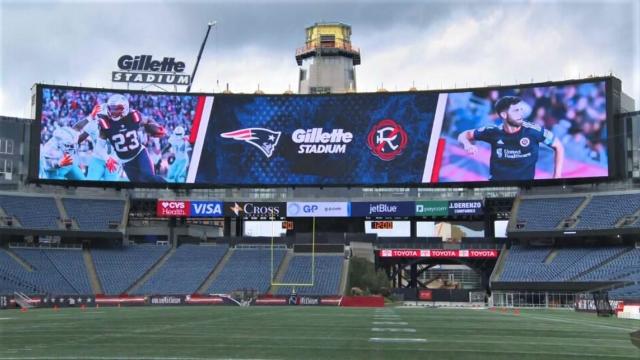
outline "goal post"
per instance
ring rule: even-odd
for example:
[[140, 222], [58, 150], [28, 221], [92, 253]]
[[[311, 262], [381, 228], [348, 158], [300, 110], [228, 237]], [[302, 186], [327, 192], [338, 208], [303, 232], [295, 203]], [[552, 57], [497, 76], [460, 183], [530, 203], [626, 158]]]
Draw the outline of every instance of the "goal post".
[[306, 283], [282, 283], [276, 282], [276, 277], [275, 258], [274, 254], [275, 250], [275, 238], [274, 219], [272, 216], [272, 227], [271, 250], [271, 286], [282, 287], [313, 287], [315, 284], [315, 237], [316, 233], [315, 228], [315, 217], [312, 218], [312, 232], [311, 255], [311, 277], [310, 282]]

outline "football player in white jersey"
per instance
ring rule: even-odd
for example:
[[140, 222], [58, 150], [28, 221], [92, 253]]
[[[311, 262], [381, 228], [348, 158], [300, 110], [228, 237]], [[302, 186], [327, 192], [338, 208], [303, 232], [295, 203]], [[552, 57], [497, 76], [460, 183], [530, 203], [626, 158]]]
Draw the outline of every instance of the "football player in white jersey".
[[64, 126], [54, 130], [52, 136], [43, 146], [41, 150], [41, 177], [45, 179], [66, 180], [85, 180], [85, 175], [78, 165], [79, 161], [77, 153], [80, 133], [72, 127]]
[[191, 148], [183, 126], [177, 126], [168, 140], [168, 146], [163, 149], [163, 153], [167, 151], [171, 148], [174, 155], [174, 162], [169, 167], [167, 178], [167, 182], [182, 183], [186, 181], [188, 162], [189, 164], [189, 155], [188, 153]]

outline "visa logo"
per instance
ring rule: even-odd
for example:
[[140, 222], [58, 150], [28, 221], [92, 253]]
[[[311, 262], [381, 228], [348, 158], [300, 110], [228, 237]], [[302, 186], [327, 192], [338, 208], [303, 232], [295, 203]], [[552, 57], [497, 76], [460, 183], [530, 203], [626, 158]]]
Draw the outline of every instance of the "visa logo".
[[212, 217], [219, 216], [223, 216], [223, 204], [220, 202], [191, 202], [191, 215], [194, 216]]

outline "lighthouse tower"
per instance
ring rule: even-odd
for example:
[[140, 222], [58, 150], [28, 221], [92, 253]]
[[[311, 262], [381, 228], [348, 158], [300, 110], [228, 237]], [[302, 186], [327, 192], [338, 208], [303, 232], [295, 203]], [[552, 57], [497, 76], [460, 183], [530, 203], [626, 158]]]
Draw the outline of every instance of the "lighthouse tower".
[[306, 39], [305, 46], [296, 50], [296, 60], [299, 67], [299, 82], [298, 93], [305, 94], [342, 93], [356, 91], [356, 83], [355, 66], [360, 64], [361, 60], [359, 49], [352, 46], [350, 39], [351, 33], [351, 26], [340, 23], [318, 23], [306, 28]]

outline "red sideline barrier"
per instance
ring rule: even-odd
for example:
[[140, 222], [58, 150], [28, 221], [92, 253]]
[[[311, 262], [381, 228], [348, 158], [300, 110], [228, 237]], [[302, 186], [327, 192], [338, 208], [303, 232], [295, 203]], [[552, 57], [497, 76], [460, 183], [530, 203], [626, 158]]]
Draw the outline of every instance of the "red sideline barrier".
[[144, 296], [131, 296], [127, 295], [111, 296], [103, 296], [105, 295], [100, 296], [96, 295], [95, 302], [98, 305], [108, 305], [129, 304], [145, 304], [145, 300], [146, 300]]
[[348, 307], [384, 307], [384, 298], [381, 296], [344, 296], [342, 299], [341, 306]]

